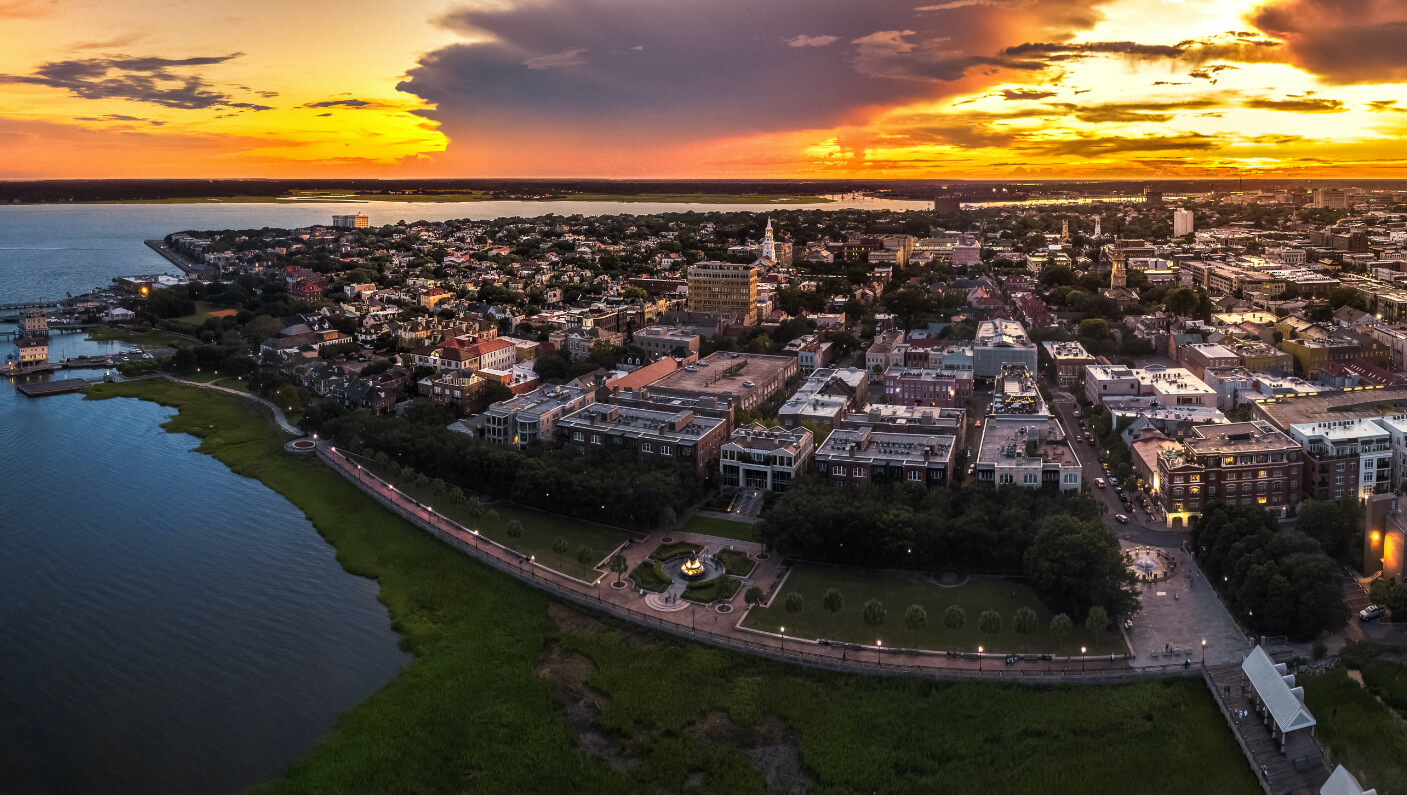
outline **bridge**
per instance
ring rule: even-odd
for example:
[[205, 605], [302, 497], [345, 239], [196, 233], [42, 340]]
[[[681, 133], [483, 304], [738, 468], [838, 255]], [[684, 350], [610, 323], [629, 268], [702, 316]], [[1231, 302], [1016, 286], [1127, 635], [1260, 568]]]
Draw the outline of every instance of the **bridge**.
[[52, 300], [50, 301], [8, 303], [0, 304], [0, 312], [11, 311], [22, 311], [28, 309], [46, 309], [59, 307], [63, 305], [63, 300]]
[[[48, 334], [58, 334], [79, 332], [102, 324], [93, 323], [91, 324], [77, 324], [55, 325], [49, 327]], [[19, 331], [0, 331], [0, 340], [11, 340], [15, 338], [19, 335]]]

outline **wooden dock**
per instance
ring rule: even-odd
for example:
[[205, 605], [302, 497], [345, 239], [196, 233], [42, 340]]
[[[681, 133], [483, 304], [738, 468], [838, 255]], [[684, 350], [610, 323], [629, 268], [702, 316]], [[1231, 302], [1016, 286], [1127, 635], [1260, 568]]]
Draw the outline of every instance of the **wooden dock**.
[[104, 381], [102, 378], [85, 379], [81, 378], [31, 383], [16, 384], [16, 389], [23, 394], [32, 398], [75, 392]]

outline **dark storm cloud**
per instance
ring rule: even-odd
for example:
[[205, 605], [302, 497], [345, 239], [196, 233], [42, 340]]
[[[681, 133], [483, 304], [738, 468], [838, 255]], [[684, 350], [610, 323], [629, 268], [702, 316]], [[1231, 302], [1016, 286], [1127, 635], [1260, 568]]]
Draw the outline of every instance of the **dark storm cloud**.
[[377, 107], [379, 103], [358, 99], [349, 99], [345, 100], [328, 100], [302, 104], [300, 108], [314, 108], [318, 109], [344, 107], [342, 108], [362, 109], [372, 107]]
[[1334, 99], [1303, 97], [1298, 97], [1280, 100], [1262, 98], [1248, 99], [1242, 103], [1246, 108], [1271, 110], [1303, 113], [1335, 113], [1347, 110], [1343, 101]]
[[1027, 147], [1046, 155], [1092, 157], [1118, 153], [1187, 150], [1212, 150], [1224, 147], [1228, 142], [1222, 138], [1197, 134], [1185, 134], [1172, 136], [1126, 137], [1099, 135], [1037, 143]]
[[855, 0], [713, 0], [707, 4], [676, 0], [543, 0], [534, 3], [456, 10], [437, 21], [442, 27], [471, 36], [475, 42], [450, 45], [423, 56], [398, 88], [438, 106], [422, 114], [442, 123], [489, 127], [534, 122], [613, 128], [646, 127], [652, 132], [692, 137], [825, 126], [851, 122], [862, 109], [946, 96], [971, 87], [954, 85], [1014, 72], [1038, 72], [1049, 67], [1042, 61], [998, 54], [1003, 47], [1029, 36], [1065, 37], [1098, 20], [1099, 3], [1069, 0], [951, 3], [917, 12], [913, 0], [871, 0], [860, 7]]
[[1118, 103], [1083, 106], [1071, 104], [1058, 104], [1054, 105], [1066, 114], [1086, 123], [1118, 123], [1151, 122], [1160, 123], [1170, 121], [1179, 111], [1190, 110], [1201, 110], [1220, 106], [1225, 104], [1217, 99], [1205, 99], [1174, 102]]
[[198, 74], [179, 74], [176, 70], [221, 64], [243, 54], [235, 53], [230, 55], [176, 59], [153, 57], [118, 57], [53, 61], [42, 64], [30, 75], [0, 74], [0, 83], [29, 84], [64, 89], [76, 96], [88, 99], [124, 99], [183, 109], [201, 109], [219, 107], [252, 110], [269, 110], [269, 106], [237, 101], [228, 93], [216, 90]]
[[1407, 4], [1400, 0], [1271, 0], [1253, 11], [1248, 20], [1261, 31], [1282, 40], [1290, 63], [1315, 74], [1327, 82], [1340, 84], [1402, 82], [1407, 80]]
[[1083, 43], [1030, 42], [1006, 48], [1000, 53], [1005, 56], [1056, 63], [1099, 56], [1122, 56], [1139, 60], [1168, 59], [1200, 64], [1213, 60], [1229, 60], [1243, 62], [1276, 62], [1284, 59], [1281, 43], [1237, 32], [1179, 42], [1173, 45], [1153, 44], [1125, 41], [1090, 42]]
[[1055, 96], [1057, 92], [1052, 91], [1029, 89], [1004, 89], [1000, 93], [1004, 100], [1011, 101], [1037, 100]]

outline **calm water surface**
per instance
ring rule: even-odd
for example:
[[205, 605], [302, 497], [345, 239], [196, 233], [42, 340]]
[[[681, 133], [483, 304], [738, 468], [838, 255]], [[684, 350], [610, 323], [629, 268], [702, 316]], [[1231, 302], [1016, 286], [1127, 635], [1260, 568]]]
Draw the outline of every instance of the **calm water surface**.
[[[378, 690], [406, 663], [373, 582], [344, 573], [320, 535], [293, 505], [255, 481], [236, 476], [215, 459], [191, 451], [198, 440], [159, 428], [173, 410], [134, 400], [85, 401], [77, 395], [27, 399], [0, 377], [0, 477], [6, 499], [0, 509], [0, 793], [232, 793], [284, 769], [330, 728], [338, 715]], [[121, 346], [56, 335], [54, 356], [115, 350]]]

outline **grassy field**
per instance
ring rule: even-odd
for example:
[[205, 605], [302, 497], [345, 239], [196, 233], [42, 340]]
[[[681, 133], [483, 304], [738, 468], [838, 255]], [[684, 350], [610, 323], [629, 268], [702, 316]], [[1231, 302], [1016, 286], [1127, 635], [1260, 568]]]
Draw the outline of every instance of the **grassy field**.
[[196, 311], [192, 314], [175, 318], [173, 319], [177, 322], [201, 326], [209, 316], [211, 312], [216, 311], [217, 307], [210, 303], [205, 301], [196, 301]]
[[[585, 545], [592, 548], [598, 563], [631, 536], [621, 530], [583, 522], [502, 502], [489, 506], [498, 512], [498, 521], [473, 517], [465, 507], [453, 504], [446, 494], [435, 491], [432, 486], [422, 486], [407, 478], [391, 475], [385, 466], [363, 460], [365, 466], [413, 498], [471, 529], [477, 529], [485, 536], [525, 554], [534, 555], [539, 563], [577, 578], [594, 579], [594, 575], [586, 576], [575, 556], [579, 547]], [[510, 538], [506, 531], [507, 523], [515, 519], [523, 525], [523, 536], [517, 540]], [[551, 548], [558, 537], [568, 540], [569, 549], [565, 555], [559, 554]]]
[[[793, 569], [770, 608], [753, 608], [744, 626], [775, 632], [778, 626], [788, 626], [788, 635], [811, 639], [823, 638], [871, 645], [882, 639], [886, 647], [975, 652], [980, 644], [986, 651], [1076, 653], [1084, 645], [1093, 653], [1124, 653], [1127, 649], [1121, 634], [1110, 630], [1097, 638], [1080, 624], [1062, 644], [1049, 630], [1052, 614], [1026, 585], [995, 580], [975, 580], [956, 588], [941, 588], [924, 573], [880, 571], [800, 564]], [[1027, 638], [1014, 631], [1012, 615], [1021, 606], [1031, 607], [1038, 615], [1037, 631]], [[876, 597], [886, 607], [886, 620], [877, 628], [863, 623], [864, 603]], [[978, 630], [978, 615], [989, 608], [1001, 613], [1003, 624], [1000, 632], [990, 636]], [[922, 604], [927, 614], [927, 627], [914, 631], [904, 624], [904, 612], [910, 604]], [[951, 604], [964, 608], [967, 622], [962, 630], [952, 631], [943, 627], [943, 613]], [[832, 587], [842, 592], [844, 608], [834, 615], [822, 609], [822, 595]], [[782, 605], [786, 595], [794, 592], [802, 594], [805, 604], [800, 614], [787, 613]]]
[[143, 349], [149, 349], [179, 345], [189, 346], [195, 344], [192, 339], [173, 335], [162, 331], [133, 332], [126, 330], [103, 326], [98, 326], [87, 329], [87, 338], [96, 341], [119, 341], [128, 343]]
[[734, 521], [711, 517], [695, 515], [683, 526], [682, 531], [687, 532], [749, 542], [757, 541], [754, 530], [755, 525], [751, 523]]
[[1329, 751], [1334, 761], [1347, 767], [1365, 787], [1377, 789], [1379, 795], [1407, 795], [1407, 722], [1375, 698], [1369, 690], [1350, 679], [1345, 668], [1341, 666], [1325, 673], [1299, 676], [1296, 683], [1304, 688], [1306, 704], [1317, 720], [1316, 732], [1320, 741]]
[[[340, 718], [327, 736], [283, 774], [253, 789], [257, 795], [300, 793], [680, 792], [692, 783], [702, 792], [765, 793], [771, 769], [775, 792], [797, 778], [810, 792], [963, 793], [990, 791], [1012, 794], [1061, 792], [1177, 795], [1208, 792], [1253, 795], [1258, 787], [1203, 683], [1185, 679], [1112, 687], [1027, 688], [987, 683], [957, 684], [824, 673], [713, 649], [576, 611], [449, 548], [400, 519], [317, 461], [282, 453], [283, 438], [258, 405], [221, 393], [154, 380], [93, 387], [91, 398], [141, 397], [181, 409], [165, 427], [201, 438], [199, 449], [280, 493], [304, 511], [350, 573], [374, 579], [412, 661], [393, 682]], [[1135, 760], [1156, 760], [1154, 775], [1132, 773]]]

